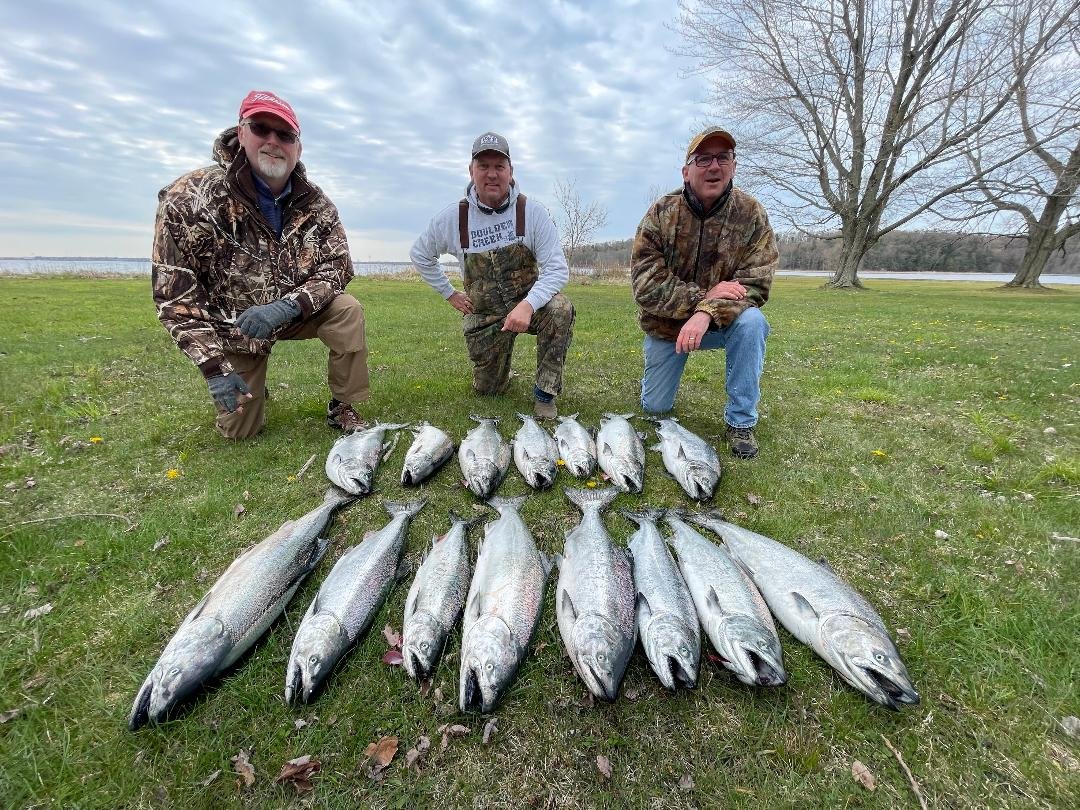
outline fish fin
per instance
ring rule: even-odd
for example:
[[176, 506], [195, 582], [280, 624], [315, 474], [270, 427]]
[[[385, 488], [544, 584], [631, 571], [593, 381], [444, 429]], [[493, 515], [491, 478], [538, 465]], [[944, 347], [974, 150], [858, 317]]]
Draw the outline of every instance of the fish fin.
[[550, 559], [553, 566], [561, 568], [564, 562], [564, 558], [562, 554], [555, 553]]
[[561, 606], [563, 610], [568, 612], [572, 618], [572, 620], [576, 622], [578, 617], [578, 613], [568, 591], [564, 590], [562, 591]]
[[395, 573], [395, 581], [399, 582], [411, 576], [413, 572], [412, 566], [406, 561], [402, 559]]
[[465, 614], [469, 619], [470, 624], [478, 618], [480, 614], [480, 592], [478, 591], [473, 594], [465, 609]]
[[384, 508], [392, 517], [400, 514], [404, 514], [411, 519], [414, 516], [427, 504], [427, 498], [421, 498], [410, 502], [404, 503], [386, 500], [383, 503]]
[[660, 443], [656, 443], [658, 444], [652, 445], [649, 449], [649, 450], [658, 452], [662, 452], [662, 444]]
[[213, 592], [213, 588], [211, 588], [188, 614], [184, 621], [185, 624], [198, 618], [210, 597], [211, 593]]
[[610, 446], [607, 442], [604, 442], [601, 450], [599, 451], [609, 457], [613, 455], [613, 452]]
[[471, 463], [471, 462], [475, 461], [476, 456], [474, 451], [470, 448], [466, 448], [466, 460]]
[[647, 437], [646, 433], [641, 431], [637, 431], [636, 434], [639, 440], [644, 441]]
[[790, 595], [797, 611], [806, 619], [815, 621], [819, 619], [819, 614], [809, 601], [798, 592], [792, 591]]
[[833, 574], [834, 576], [838, 576], [837, 573], [829, 563], [826, 558], [823, 557], [818, 560], [819, 565], [829, 572]]
[[714, 588], [711, 585], [706, 596], [706, 601], [707, 605], [722, 614], [726, 613], [721, 606], [717, 595]]
[[651, 607], [644, 593], [638, 592], [636, 600], [636, 609], [638, 613], [642, 615], [643, 622], [647, 624], [651, 617], [652, 612]]
[[676, 456], [677, 458], [685, 460], [687, 457], [683, 446], [680, 442]]
[[541, 551], [539, 554], [540, 562], [544, 573], [545, 581], [549, 576], [553, 567], [555, 562], [553, 558]]

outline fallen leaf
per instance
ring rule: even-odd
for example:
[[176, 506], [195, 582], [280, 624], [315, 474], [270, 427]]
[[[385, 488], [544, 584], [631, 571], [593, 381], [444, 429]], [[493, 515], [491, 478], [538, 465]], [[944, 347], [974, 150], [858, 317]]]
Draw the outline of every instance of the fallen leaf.
[[610, 779], [612, 775], [612, 767], [608, 758], [603, 755], [597, 755], [596, 760], [596, 766], [601, 775], [606, 779]]
[[435, 689], [433, 697], [436, 703], [441, 703], [444, 699], [444, 694], [441, 686]]
[[484, 728], [482, 738], [482, 743], [485, 745], [489, 745], [497, 729], [497, 719], [493, 716], [487, 723]]
[[382, 631], [385, 639], [387, 643], [391, 648], [400, 649], [402, 640], [401, 635], [394, 630], [391, 625], [387, 624]]
[[212, 773], [203, 780], [202, 780], [197, 784], [201, 787], [206, 788], [220, 777], [222, 770], [218, 769]]
[[157, 540], [152, 547], [152, 551], [156, 552], [170, 543], [170, 537], [167, 535], [164, 535]]
[[429, 679], [422, 680], [419, 687], [419, 693], [421, 696], [426, 698], [432, 689], [433, 682], [433, 678], [427, 678]]
[[1080, 719], [1076, 716], [1067, 716], [1062, 719], [1060, 724], [1063, 730], [1071, 737], [1076, 738], [1080, 738]]
[[416, 745], [407, 752], [404, 760], [406, 769], [414, 766], [419, 759], [423, 757], [430, 748], [430, 738], [426, 736], [421, 736]]
[[43, 675], [39, 675], [25, 682], [22, 686], [24, 691], [29, 691], [37, 688], [43, 685], [47, 682], [47, 678]]
[[939, 540], [945, 540], [949, 539], [949, 534], [944, 531], [940, 529], [936, 529], [934, 533], [934, 537]]
[[33, 609], [27, 610], [23, 615], [24, 620], [32, 620], [51, 613], [53, 609], [53, 603], [45, 603], [45, 604]]
[[245, 513], [246, 510], [243, 504], [238, 503], [234, 506], [233, 511], [234, 518], [238, 518]]
[[311, 791], [314, 787], [310, 776], [321, 769], [321, 763], [308, 755], [304, 755], [286, 763], [282, 768], [281, 773], [274, 780], [276, 784], [289, 784], [299, 792], [303, 793]]
[[747, 502], [756, 507], [761, 505], [765, 501], [762, 497], [752, 493], [747, 493], [745, 497], [746, 497]]
[[388, 766], [396, 754], [398, 747], [398, 738], [394, 737], [383, 737], [376, 742], [370, 743], [366, 748], [364, 753], [365, 757], [371, 760], [374, 765], [382, 769]]
[[247, 787], [251, 787], [255, 781], [255, 771], [250, 759], [253, 754], [253, 749], [247, 750], [242, 748], [236, 756], [230, 758], [230, 761], [233, 765], [233, 769], [240, 777], [237, 781], [237, 788], [241, 790]]
[[636, 701], [641, 695], [644, 689], [640, 686], [636, 685], [624, 690], [623, 695], [628, 701]]
[[694, 787], [694, 782], [692, 778], [688, 773], [680, 778], [678, 785], [680, 789], [685, 790], [692, 790]]
[[245, 490], [242, 495], [243, 500], [248, 500], [250, 497], [250, 492], [247, 490]]
[[876, 781], [873, 775], [865, 765], [856, 759], [852, 764], [851, 769], [852, 775], [858, 783], [868, 791], [874, 791], [876, 788]]
[[393, 649], [391, 649], [382, 656], [381, 661], [385, 664], [392, 666], [398, 666], [403, 664], [403, 657], [400, 651]]
[[310, 724], [305, 720], [299, 718], [293, 721], [294, 729], [298, 731]]
[[77, 538], [73, 543], [74, 547], [81, 547], [85, 545], [85, 540], [81, 538]]
[[24, 488], [29, 489], [36, 487], [37, 483], [34, 477], [27, 477], [24, 483]]
[[4, 724], [16, 718], [23, 712], [23, 708], [21, 707], [0, 713], [0, 724]]

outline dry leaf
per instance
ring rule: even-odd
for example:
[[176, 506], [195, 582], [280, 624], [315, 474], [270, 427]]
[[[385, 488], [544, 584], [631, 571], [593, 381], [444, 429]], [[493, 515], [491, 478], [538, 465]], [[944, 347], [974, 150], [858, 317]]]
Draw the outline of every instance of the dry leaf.
[[233, 511], [234, 518], [238, 518], [245, 513], [246, 510], [243, 504], [238, 503], [234, 506]]
[[644, 689], [640, 686], [636, 685], [627, 689], [623, 692], [623, 696], [630, 701], [636, 701], [641, 695]]
[[608, 758], [603, 755], [597, 755], [596, 760], [597, 769], [605, 779], [610, 779], [612, 775], [612, 767]]
[[310, 724], [305, 720], [299, 718], [293, 721], [294, 729], [298, 731]]
[[493, 716], [487, 723], [484, 728], [482, 738], [482, 744], [486, 745], [490, 743], [497, 729], [497, 719]]
[[387, 643], [391, 648], [400, 649], [402, 639], [401, 635], [394, 630], [391, 625], [387, 624], [382, 631], [384, 637]]
[[422, 680], [419, 687], [419, 695], [426, 698], [431, 691], [433, 683], [433, 678], [427, 678], [429, 679]]
[[434, 692], [434, 699], [437, 704], [443, 702], [444, 698], [442, 687], [437, 687]]
[[165, 546], [169, 544], [171, 538], [167, 535], [164, 535], [155, 542], [152, 548], [152, 551], [156, 552]]
[[73, 546], [76, 547], [81, 547], [85, 545], [85, 541], [83, 538], [79, 538], [74, 541]]
[[385, 664], [392, 666], [398, 666], [403, 664], [403, 657], [400, 651], [395, 649], [391, 649], [382, 656], [381, 661]]
[[692, 790], [694, 787], [694, 782], [692, 778], [688, 773], [680, 778], [678, 785], [680, 789], [685, 790]]
[[23, 616], [23, 620], [32, 620], [51, 613], [53, 609], [53, 603], [46, 603], [38, 608], [31, 609], [26, 611]]
[[241, 777], [237, 781], [237, 786], [239, 790], [253, 785], [255, 781], [255, 771], [250, 759], [253, 754], [253, 749], [249, 750], [241, 749], [239, 753], [235, 756], [230, 758], [234, 771]]
[[321, 769], [321, 763], [308, 755], [304, 755], [298, 758], [288, 761], [282, 768], [281, 772], [274, 782], [280, 784], [291, 784], [299, 793], [309, 792], [314, 788], [310, 776]]
[[202, 780], [197, 784], [201, 787], [206, 788], [220, 777], [222, 770], [218, 769], [212, 773], [203, 780]]
[[23, 708], [17, 708], [0, 713], [0, 724], [4, 724], [16, 718], [23, 712]]
[[876, 790], [876, 781], [873, 775], [865, 765], [856, 759], [852, 764], [851, 769], [852, 775], [859, 784], [870, 792]]
[[398, 739], [395, 737], [382, 737], [379, 741], [371, 743], [365, 748], [364, 756], [371, 760], [374, 768], [381, 770], [387, 767], [395, 756], [398, 749]]
[[430, 738], [426, 736], [421, 736], [416, 745], [405, 754], [405, 764], [406, 768], [410, 768], [414, 766], [419, 759], [424, 756], [430, 748]]
[[762, 497], [752, 493], [746, 493], [746, 498], [747, 502], [756, 507], [760, 506], [764, 501]]
[[947, 540], [950, 536], [944, 530], [937, 529], [934, 533], [935, 539], [942, 540]]
[[1073, 716], [1067, 716], [1062, 719], [1060, 724], [1063, 730], [1071, 737], [1076, 738], [1080, 738], [1080, 718]]

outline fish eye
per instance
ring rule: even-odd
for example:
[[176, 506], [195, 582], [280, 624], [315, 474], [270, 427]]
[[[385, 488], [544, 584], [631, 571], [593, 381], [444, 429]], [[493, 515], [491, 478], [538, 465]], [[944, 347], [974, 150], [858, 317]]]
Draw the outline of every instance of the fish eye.
[[429, 643], [426, 641], [421, 641], [419, 644], [420, 649], [426, 652], [427, 651], [429, 647]]
[[485, 666], [485, 670], [490, 673], [494, 670], [494, 666], [492, 663], [488, 662]]
[[880, 652], [876, 652], [874, 656], [875, 660], [879, 663], [884, 663], [886, 657]]
[[597, 655], [598, 660], [602, 662], [606, 661], [607, 657], [605, 653], [601, 652], [600, 651]]
[[316, 655], [312, 655], [309, 659], [309, 663], [313, 665], [317, 665], [319, 662], [319, 657]]
[[169, 672], [170, 675], [176, 675], [180, 674], [180, 668], [178, 667], [173, 667]]

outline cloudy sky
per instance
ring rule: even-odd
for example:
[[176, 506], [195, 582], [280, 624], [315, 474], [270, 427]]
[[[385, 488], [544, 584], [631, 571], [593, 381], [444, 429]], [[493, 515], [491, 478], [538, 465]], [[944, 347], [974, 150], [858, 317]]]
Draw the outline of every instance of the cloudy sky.
[[0, 3], [0, 150], [6, 181], [0, 201], [0, 256], [149, 256], [157, 191], [182, 173], [207, 164], [212, 140], [236, 121], [239, 102], [250, 89], [271, 89], [291, 101], [301, 121], [307, 171], [339, 206], [355, 260], [406, 260], [410, 243], [438, 209], [460, 197], [467, 179], [468, 150], [473, 137], [491, 128], [510, 139], [517, 181], [525, 193], [556, 210], [551, 188], [557, 178], [575, 180], [582, 199], [602, 201], [611, 217], [599, 239], [630, 238], [654, 190], [678, 186], [680, 161], [689, 135], [709, 119], [704, 79], [684, 74], [693, 65], [670, 52], [680, 41], [667, 26], [676, 16], [675, 2], [620, 0], [510, 4], [480, 0], [251, 2], [240, 0], [169, 2], [14, 0]]

